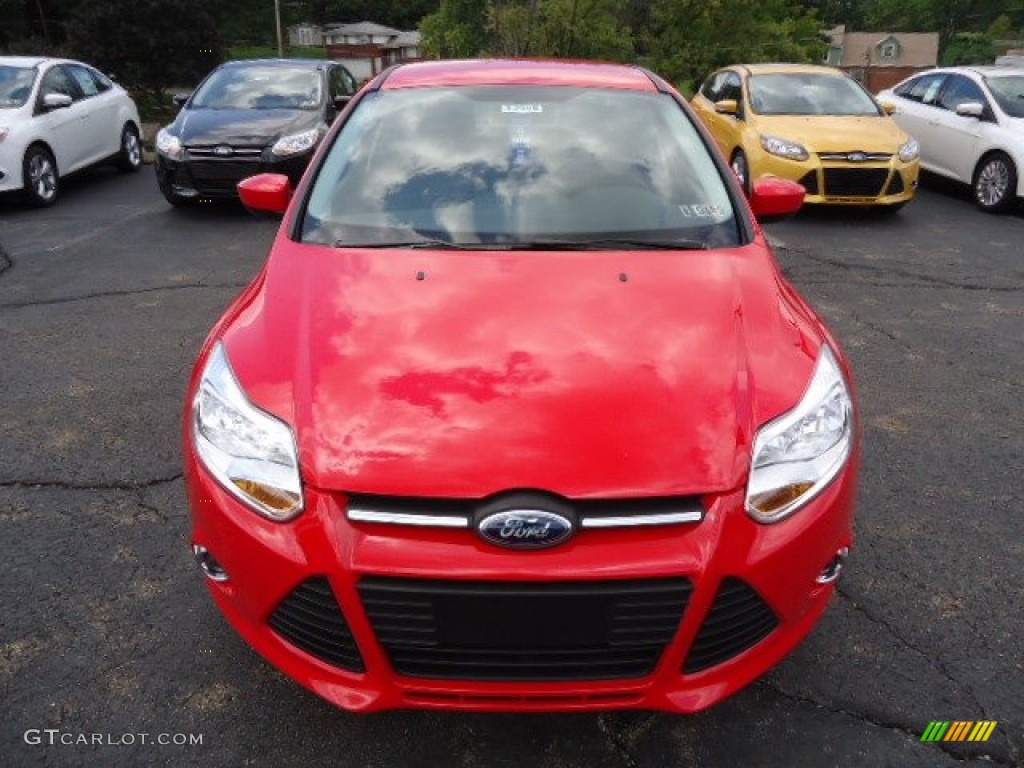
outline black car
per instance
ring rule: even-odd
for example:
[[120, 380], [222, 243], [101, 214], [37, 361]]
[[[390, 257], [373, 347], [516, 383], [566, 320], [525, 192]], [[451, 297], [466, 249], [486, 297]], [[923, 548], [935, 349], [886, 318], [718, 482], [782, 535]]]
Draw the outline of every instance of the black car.
[[297, 184], [329, 124], [354, 94], [358, 85], [346, 67], [332, 61], [292, 59], [257, 59], [226, 62], [211, 72], [190, 96], [176, 98], [183, 107], [173, 122], [158, 132], [156, 139], [156, 172], [160, 190], [171, 204], [181, 205], [200, 200], [237, 198], [236, 182], [260, 172], [285, 173]]

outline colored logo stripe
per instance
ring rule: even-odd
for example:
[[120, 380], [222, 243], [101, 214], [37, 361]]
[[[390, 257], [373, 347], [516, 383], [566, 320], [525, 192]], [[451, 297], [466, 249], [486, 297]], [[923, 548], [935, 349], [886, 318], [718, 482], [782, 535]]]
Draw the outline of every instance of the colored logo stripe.
[[926, 742], [949, 741], [964, 741], [983, 742], [988, 740], [997, 725], [997, 721], [931, 721], [922, 736], [921, 741]]

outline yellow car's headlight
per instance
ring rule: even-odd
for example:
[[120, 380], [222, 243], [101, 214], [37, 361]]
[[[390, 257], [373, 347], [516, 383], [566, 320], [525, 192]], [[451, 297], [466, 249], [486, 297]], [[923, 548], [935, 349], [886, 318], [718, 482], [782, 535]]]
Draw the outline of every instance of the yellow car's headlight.
[[781, 138], [767, 135], [760, 136], [761, 147], [770, 154], [792, 160], [803, 161], [809, 159], [809, 153], [801, 144]]

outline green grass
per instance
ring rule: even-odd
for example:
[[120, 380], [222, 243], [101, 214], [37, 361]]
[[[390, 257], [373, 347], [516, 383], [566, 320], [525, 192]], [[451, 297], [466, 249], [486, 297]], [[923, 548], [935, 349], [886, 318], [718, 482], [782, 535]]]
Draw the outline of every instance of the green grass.
[[[241, 45], [228, 47], [228, 59], [277, 58], [277, 46], [268, 46]], [[322, 59], [326, 58], [325, 48], [319, 47], [285, 46], [283, 55], [287, 58], [309, 58]]]

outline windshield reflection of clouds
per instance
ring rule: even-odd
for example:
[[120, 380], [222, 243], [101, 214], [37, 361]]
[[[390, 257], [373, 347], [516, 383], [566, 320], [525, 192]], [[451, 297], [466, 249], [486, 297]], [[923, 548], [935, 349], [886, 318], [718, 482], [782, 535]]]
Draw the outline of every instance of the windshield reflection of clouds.
[[878, 108], [870, 97], [857, 83], [843, 76], [808, 73], [753, 74], [749, 80], [751, 108], [757, 113], [767, 115], [826, 115], [849, 116], [876, 116], [880, 114]]
[[321, 78], [318, 71], [307, 69], [289, 69], [277, 67], [250, 67], [240, 68], [228, 67], [215, 74], [200, 88], [192, 102], [192, 108], [225, 109], [316, 109], [321, 100]]
[[36, 75], [36, 68], [0, 66], [0, 108], [15, 108], [23, 106], [29, 98]]
[[1009, 77], [1003, 76], [989, 78], [988, 85], [999, 105], [1008, 116], [1020, 118], [1024, 116], [1024, 77], [1018, 76]]
[[302, 239], [308, 242], [391, 242], [435, 238], [465, 243], [511, 243], [544, 237], [661, 236], [719, 238], [723, 244], [735, 244], [737, 235], [730, 202], [718, 172], [682, 110], [668, 96], [581, 89], [525, 88], [428, 89], [379, 93], [362, 104], [335, 144], [312, 192]]

